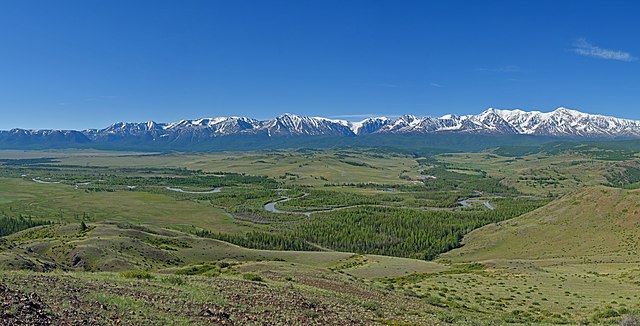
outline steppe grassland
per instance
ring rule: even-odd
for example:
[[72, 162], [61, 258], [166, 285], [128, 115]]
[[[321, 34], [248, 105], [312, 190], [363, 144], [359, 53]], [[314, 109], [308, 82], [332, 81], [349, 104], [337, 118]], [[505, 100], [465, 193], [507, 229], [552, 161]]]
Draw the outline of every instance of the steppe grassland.
[[570, 154], [555, 155], [535, 154], [518, 157], [506, 157], [493, 154], [489, 152], [483, 153], [460, 153], [439, 155], [438, 159], [454, 168], [460, 168], [485, 171], [490, 175], [503, 180], [503, 182], [512, 186], [524, 193], [543, 195], [550, 193], [556, 195], [567, 193], [580, 187], [598, 185], [606, 183], [605, 173], [611, 169], [614, 163], [610, 161], [603, 161], [579, 154]]
[[[341, 158], [336, 156], [334, 151], [281, 151], [279, 152], [261, 152], [239, 153], [234, 152], [212, 153], [184, 153], [178, 154], [125, 156], [113, 155], [89, 155], [83, 156], [77, 155], [61, 158], [61, 164], [71, 164], [84, 166], [89, 165], [116, 167], [181, 167], [209, 172], [215, 172], [219, 171], [263, 175], [278, 179], [286, 180], [292, 184], [320, 185], [327, 183], [409, 183], [409, 181], [399, 179], [399, 175], [405, 171], [413, 171], [417, 176], [415, 158], [405, 154], [386, 153], [382, 155], [368, 154], [364, 152], [348, 151]], [[353, 165], [357, 163], [366, 162], [365, 166]]]

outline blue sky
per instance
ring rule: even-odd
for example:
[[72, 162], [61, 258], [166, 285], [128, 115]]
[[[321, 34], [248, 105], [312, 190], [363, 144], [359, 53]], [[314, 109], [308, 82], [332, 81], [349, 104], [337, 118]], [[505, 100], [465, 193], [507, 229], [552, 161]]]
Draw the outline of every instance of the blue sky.
[[7, 0], [0, 3], [0, 129], [23, 128], [63, 128], [74, 129], [104, 127], [116, 121], [171, 121], [187, 118], [235, 115], [268, 118], [285, 112], [359, 120], [366, 115], [395, 115], [409, 113], [418, 115], [467, 114], [478, 113], [488, 107], [550, 111], [559, 106], [640, 120], [640, 44], [638, 40], [640, 6], [633, 1], [293, 1], [96, 1], [35, 1]]

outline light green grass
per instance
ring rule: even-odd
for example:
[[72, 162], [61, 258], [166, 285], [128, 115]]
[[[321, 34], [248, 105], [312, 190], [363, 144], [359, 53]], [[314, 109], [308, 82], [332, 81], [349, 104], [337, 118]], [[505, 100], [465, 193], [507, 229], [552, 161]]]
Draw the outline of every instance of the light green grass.
[[450, 269], [445, 265], [427, 261], [405, 258], [374, 255], [355, 255], [341, 261], [333, 267], [334, 270], [358, 277], [368, 279], [396, 278], [415, 273], [424, 274], [438, 273]]
[[178, 200], [167, 195], [137, 191], [97, 192], [86, 192], [82, 190], [76, 190], [71, 186], [60, 184], [42, 184], [33, 182], [28, 179], [1, 178], [0, 183], [0, 211], [16, 211], [22, 214], [55, 221], [70, 222], [78, 222], [87, 215], [89, 221], [100, 221], [109, 220], [151, 224], [170, 227], [176, 227], [195, 226], [215, 232], [240, 232], [248, 228], [236, 224], [230, 215], [206, 202], [200, 202], [189, 200]]
[[461, 153], [455, 154], [438, 155], [438, 159], [453, 168], [458, 168], [484, 171], [492, 176], [502, 179], [505, 184], [512, 186], [524, 193], [539, 195], [546, 195], [550, 193], [555, 195], [570, 192], [579, 187], [599, 185], [607, 182], [605, 175], [611, 168], [611, 162], [597, 160], [577, 154], [547, 155], [539, 154], [517, 157], [505, 157], [489, 153]]
[[[217, 153], [191, 153], [169, 154], [153, 156], [141, 155], [129, 155], [125, 157], [118, 155], [77, 155], [60, 158], [62, 164], [70, 164], [84, 166], [141, 167], [183, 167], [213, 172], [218, 171], [264, 175], [295, 184], [321, 185], [327, 183], [409, 183], [399, 178], [403, 170], [414, 170], [418, 167], [413, 157], [399, 154], [369, 155], [362, 152], [348, 151], [344, 152], [345, 158], [337, 157], [333, 151], [314, 151], [307, 153], [302, 153], [282, 151], [267, 153], [256, 152], [244, 153], [233, 152]], [[368, 166], [356, 166], [344, 162], [366, 163]]]
[[[561, 265], [543, 268], [529, 262], [512, 261], [497, 268], [495, 266], [482, 271], [453, 274], [436, 274], [418, 281], [406, 283], [402, 288], [427, 297], [429, 302], [436, 302], [444, 306], [478, 312], [507, 320], [518, 321], [525, 323], [565, 323], [576, 324], [580, 322], [615, 324], [619, 318], [600, 318], [599, 313], [612, 310], [617, 317], [634, 312], [640, 311], [639, 286], [628, 281], [622, 281], [614, 275], [603, 274], [608, 268], [602, 265], [585, 265], [589, 272], [577, 272], [572, 265]], [[635, 264], [618, 265], [616, 271], [634, 270]]]

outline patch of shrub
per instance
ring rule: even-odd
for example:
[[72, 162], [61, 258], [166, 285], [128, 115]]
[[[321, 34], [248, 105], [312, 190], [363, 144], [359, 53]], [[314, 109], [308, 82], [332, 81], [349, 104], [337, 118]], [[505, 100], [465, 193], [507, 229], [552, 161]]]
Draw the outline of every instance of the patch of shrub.
[[381, 309], [382, 307], [380, 304], [380, 303], [373, 301], [367, 301], [361, 304], [362, 308], [363, 308], [370, 311], [377, 311]]
[[192, 246], [187, 242], [176, 239], [171, 238], [151, 237], [145, 237], [140, 240], [144, 242], [157, 247], [161, 249], [172, 250], [177, 250], [174, 248], [191, 248]]
[[619, 312], [613, 309], [605, 309], [607, 310], [600, 311], [593, 315], [592, 320], [594, 321], [598, 321], [602, 319], [612, 318], [614, 317], [618, 317], [620, 316]]
[[215, 270], [217, 266], [215, 265], [195, 265], [197, 266], [192, 266], [181, 269], [176, 271], [175, 274], [178, 275], [198, 275], [203, 274], [212, 270]]
[[172, 285], [183, 285], [185, 282], [183, 278], [176, 276], [170, 276], [168, 277], [164, 278], [161, 280], [164, 284], [165, 283]]
[[257, 282], [263, 282], [264, 280], [262, 277], [256, 274], [252, 273], [244, 273], [242, 277], [246, 280]]

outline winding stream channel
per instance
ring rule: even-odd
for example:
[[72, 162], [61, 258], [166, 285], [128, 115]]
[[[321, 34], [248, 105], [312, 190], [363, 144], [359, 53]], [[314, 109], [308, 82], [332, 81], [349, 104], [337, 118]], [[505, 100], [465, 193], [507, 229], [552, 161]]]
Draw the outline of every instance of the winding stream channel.
[[166, 186], [165, 189], [172, 191], [183, 193], [192, 194], [208, 194], [217, 193], [221, 192], [221, 188], [219, 187], [213, 189], [208, 191], [187, 191], [180, 188], [175, 188]]
[[48, 184], [58, 184], [62, 182], [60, 181], [47, 181], [41, 180], [38, 178], [32, 178], [32, 181], [37, 183]]
[[[304, 194], [304, 195], [297, 197], [292, 197], [290, 198], [288, 197], [277, 200], [271, 201], [264, 204], [264, 209], [269, 212], [276, 213], [285, 213], [302, 214], [308, 217], [313, 213], [319, 211], [301, 211], [303, 212], [297, 211], [299, 212], [293, 211], [283, 211], [276, 208], [275, 205], [277, 203], [283, 202], [302, 197], [306, 196], [308, 194]], [[322, 210], [325, 211], [329, 211], [327, 210]]]
[[[203, 191], [189, 191], [179, 188], [165, 186], [164, 188], [167, 190], [183, 193], [192, 194], [206, 194], [221, 193], [221, 187], [217, 187], [211, 190]], [[54, 181], [47, 179], [43, 180], [37, 177], [31, 179], [33, 182], [45, 184], [58, 184], [63, 183], [64, 180], [60, 180]], [[75, 188], [78, 189], [78, 186], [88, 185], [92, 183], [90, 182], [75, 183]], [[135, 189], [136, 186], [125, 185], [129, 189]]]
[[[367, 205], [352, 205], [329, 208], [325, 209], [321, 209], [304, 211], [285, 211], [277, 209], [275, 206], [278, 203], [288, 201], [294, 199], [300, 198], [309, 195], [305, 193], [301, 196], [295, 197], [287, 197], [276, 200], [271, 201], [264, 204], [264, 210], [274, 213], [283, 214], [301, 214], [308, 217], [313, 213], [324, 212], [330, 212], [347, 208], [362, 206], [369, 206]], [[495, 210], [495, 207], [490, 204], [489, 201], [476, 200], [470, 199], [459, 201], [460, 205], [466, 208], [472, 207], [472, 202], [481, 202], [487, 209], [491, 210]]]

